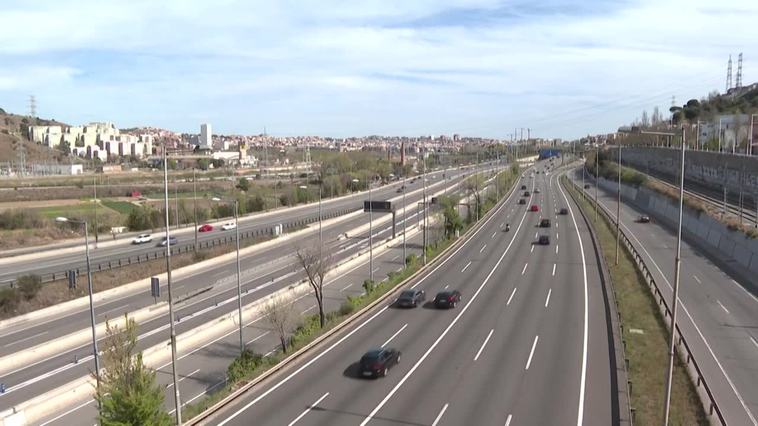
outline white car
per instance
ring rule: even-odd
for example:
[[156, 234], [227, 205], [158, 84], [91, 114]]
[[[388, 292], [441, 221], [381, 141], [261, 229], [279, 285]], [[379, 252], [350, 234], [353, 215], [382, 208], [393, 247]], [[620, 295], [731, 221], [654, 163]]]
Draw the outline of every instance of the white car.
[[222, 225], [222, 230], [228, 231], [236, 228], [236, 224], [234, 222], [230, 222]]
[[132, 243], [135, 244], [140, 244], [147, 243], [152, 241], [152, 236], [149, 234], [141, 234], [134, 238], [134, 239]]

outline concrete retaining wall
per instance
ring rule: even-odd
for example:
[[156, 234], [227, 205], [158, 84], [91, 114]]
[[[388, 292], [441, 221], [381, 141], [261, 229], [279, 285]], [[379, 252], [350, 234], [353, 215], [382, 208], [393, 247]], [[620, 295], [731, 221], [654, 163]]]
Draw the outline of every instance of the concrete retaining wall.
[[[707, 214], [688, 208], [685, 204], [683, 215], [683, 237], [691, 244], [701, 249], [707, 254], [738, 266], [731, 272], [740, 275], [743, 282], [749, 282], [754, 289], [758, 288], [758, 276], [754, 275], [758, 270], [758, 240], [749, 237], [741, 231], [732, 231], [724, 224], [714, 219]], [[678, 201], [665, 196], [645, 187], [636, 188], [629, 185], [622, 184], [622, 199], [671, 229], [676, 229], [678, 222]], [[610, 192], [616, 193], [618, 182], [600, 179], [599, 183], [601, 187]], [[746, 271], [739, 271], [742, 267]]]

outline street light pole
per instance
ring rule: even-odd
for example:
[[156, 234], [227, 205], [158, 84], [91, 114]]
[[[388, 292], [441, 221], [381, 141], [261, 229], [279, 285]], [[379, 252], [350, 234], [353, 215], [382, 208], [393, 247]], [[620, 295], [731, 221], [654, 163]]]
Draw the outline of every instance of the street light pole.
[[[426, 166], [425, 157], [422, 153], [422, 164], [423, 172], [422, 174], [423, 192], [422, 196], [423, 200], [423, 245], [422, 254], [423, 264], [426, 265], [427, 261], [427, 255], [426, 251], [427, 245], [427, 207], [426, 184]], [[478, 151], [477, 153], [477, 167], [478, 165]]]
[[[404, 172], [403, 181], [403, 189], [402, 187], [403, 193], [403, 263], [405, 267], [407, 258], [406, 251], [406, 232], [407, 226], [406, 228], [407, 218], [407, 212], [406, 195], [405, 197], [406, 189], [406, 182], [407, 178]], [[758, 222], [758, 215], [756, 219]]]
[[620, 213], [621, 191], [621, 169], [622, 165], [621, 154], [621, 145], [619, 142], [618, 149], [618, 183], [617, 204], [616, 227], [616, 236], [615, 259], [615, 265], [619, 265], [619, 253], [620, 231]]
[[98, 225], [97, 214], [97, 179], [96, 174], [93, 178], [94, 198], [93, 202], [94, 206], [94, 219], [95, 241], [95, 247], [96, 249], [99, 239]]
[[679, 201], [679, 212], [677, 238], [677, 249], [675, 261], [675, 271], [673, 297], [673, 303], [671, 321], [671, 332], [669, 346], [669, 358], [667, 374], [666, 387], [664, 425], [668, 425], [670, 410], [670, 404], [673, 368], [675, 352], [676, 320], [678, 304], [678, 296], [680, 280], [681, 254], [682, 227], [683, 207], [684, 176], [685, 146], [685, 142], [684, 127], [682, 127], [682, 140], [681, 153], [680, 176]]
[[599, 146], [597, 146], [596, 149], [596, 162], [595, 160], [596, 165], [595, 186], [595, 222], [597, 222], [598, 216], [598, 193], [599, 171]]
[[373, 284], [373, 234], [372, 221], [373, 215], [372, 192], [371, 183], [369, 180], [367, 174], [367, 182], [369, 193], [369, 214], [370, 212], [369, 245], [370, 259], [369, 266], [370, 270], [369, 279]]
[[176, 425], [182, 426], [181, 409], [182, 408], [178, 382], [177, 362], [176, 355], [177, 351], [176, 344], [176, 334], [174, 320], [172, 288], [171, 261], [171, 247], [169, 217], [170, 217], [169, 208], [167, 161], [167, 147], [164, 141], [163, 153], [164, 179], [164, 193], [166, 248], [167, 287], [168, 296], [170, 335], [172, 372], [173, 380], [175, 409]]
[[235, 223], [236, 257], [237, 279], [238, 307], [239, 332], [240, 350], [240, 354], [244, 353], [245, 348], [243, 330], [244, 326], [242, 316], [241, 279], [240, 254], [240, 243], [238, 221], [239, 201], [235, 199]]
[[194, 227], [194, 244], [193, 249], [196, 251], [198, 247], [198, 234], [197, 211], [197, 207], [196, 184], [196, 170], [193, 166], [193, 205]]

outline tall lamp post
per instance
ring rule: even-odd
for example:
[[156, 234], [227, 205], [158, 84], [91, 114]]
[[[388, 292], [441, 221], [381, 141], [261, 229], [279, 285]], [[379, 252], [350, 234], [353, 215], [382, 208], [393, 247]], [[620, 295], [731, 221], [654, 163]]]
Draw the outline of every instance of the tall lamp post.
[[182, 424], [181, 411], [182, 407], [178, 383], [176, 338], [175, 319], [173, 308], [172, 282], [171, 265], [171, 251], [169, 199], [167, 164], [167, 147], [164, 140], [163, 150], [164, 192], [165, 226], [166, 252], [167, 286], [168, 297], [170, 336], [172, 373], [174, 389], [175, 411], [176, 424], [180, 426]]
[[91, 272], [91, 266], [89, 249], [88, 230], [88, 224], [86, 220], [76, 220], [63, 217], [56, 217], [56, 222], [67, 223], [71, 223], [83, 226], [85, 231], [85, 255], [87, 271], [87, 278], [89, 298], [90, 315], [92, 334], [92, 348], [95, 366], [96, 385], [97, 385], [98, 390], [100, 385], [100, 367], [96, 333], [96, 327], [94, 307], [93, 296], [93, 286]]
[[676, 322], [678, 308], [681, 261], [681, 252], [682, 230], [683, 206], [684, 178], [685, 174], [685, 153], [686, 149], [684, 125], [682, 125], [679, 132], [656, 132], [642, 131], [635, 127], [629, 128], [620, 128], [618, 132], [625, 133], [631, 133], [654, 134], [668, 136], [672, 137], [681, 135], [682, 141], [681, 145], [680, 168], [679, 193], [679, 209], [677, 235], [677, 245], [675, 261], [673, 298], [671, 320], [670, 327], [671, 331], [669, 343], [669, 357], [666, 376], [666, 388], [664, 412], [664, 425], [668, 424], [670, 416], [670, 404], [672, 384], [672, 377], [674, 364], [675, 350]]
[[238, 307], [239, 337], [240, 354], [244, 353], [245, 348], [244, 339], [244, 331], [243, 333], [244, 326], [242, 316], [242, 306], [241, 283], [241, 273], [240, 250], [240, 244], [238, 220], [239, 214], [239, 201], [236, 199], [233, 200], [234, 206], [234, 221], [236, 252], [236, 271], [237, 285]]
[[[321, 248], [323, 245], [322, 222], [322, 210], [321, 206], [322, 198], [322, 189], [319, 185], [319, 192], [318, 209], [319, 231], [319, 254], [321, 258]], [[305, 185], [300, 185], [299, 188], [305, 190], [309, 188]]]

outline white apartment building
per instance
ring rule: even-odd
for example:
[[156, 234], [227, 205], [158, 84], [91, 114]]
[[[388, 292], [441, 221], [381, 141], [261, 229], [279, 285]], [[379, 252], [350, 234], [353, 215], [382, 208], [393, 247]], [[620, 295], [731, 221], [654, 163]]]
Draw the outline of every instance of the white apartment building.
[[210, 123], [205, 123], [201, 125], [201, 132], [199, 140], [199, 145], [200, 149], [205, 150], [212, 150], [213, 146], [212, 141], [212, 128]]
[[59, 126], [29, 126], [29, 134], [32, 141], [54, 148], [64, 142], [68, 144], [73, 154], [79, 156], [89, 158], [98, 158], [104, 162], [109, 158], [114, 158], [128, 156], [143, 158], [152, 154], [154, 139], [152, 135], [146, 134], [137, 136], [124, 134], [120, 134], [119, 130], [113, 123], [101, 122], [94, 122], [84, 126], [74, 126], [63, 129]]

